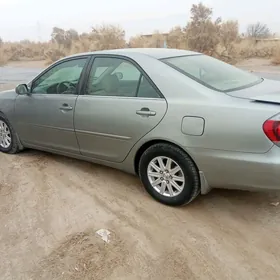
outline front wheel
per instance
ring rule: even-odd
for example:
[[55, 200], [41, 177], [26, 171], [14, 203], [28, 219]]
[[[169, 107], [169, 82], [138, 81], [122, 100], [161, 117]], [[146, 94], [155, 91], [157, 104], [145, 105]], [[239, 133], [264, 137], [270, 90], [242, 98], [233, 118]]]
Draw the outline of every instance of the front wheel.
[[2, 115], [0, 115], [0, 152], [8, 153], [10, 154], [14, 154], [18, 152], [19, 150], [19, 145], [17, 137], [15, 132], [13, 128], [7, 119]]
[[160, 143], [148, 148], [141, 157], [139, 165], [139, 173], [141, 181], [149, 194], [158, 201], [166, 205], [177, 206], [189, 203], [200, 193], [200, 182], [198, 173], [195, 165], [188, 155], [179, 148], [170, 144]]

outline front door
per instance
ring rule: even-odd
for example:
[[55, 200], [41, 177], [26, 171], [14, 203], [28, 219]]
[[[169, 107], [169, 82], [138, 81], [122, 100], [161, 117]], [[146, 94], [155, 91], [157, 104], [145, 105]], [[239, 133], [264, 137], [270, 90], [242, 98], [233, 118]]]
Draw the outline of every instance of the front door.
[[112, 57], [96, 57], [94, 61], [89, 77], [87, 86], [83, 94], [77, 98], [75, 113], [75, 128], [77, 137], [80, 147], [81, 153], [86, 156], [114, 162], [119, 162], [123, 161], [135, 143], [156, 126], [164, 116], [167, 109], [166, 101], [157, 90], [145, 74], [132, 62], [122, 58]]
[[24, 145], [34, 147], [32, 146], [56, 150], [73, 153], [79, 153], [79, 148], [75, 134], [73, 121], [74, 117], [74, 111], [76, 102], [78, 95], [78, 86], [82, 71], [87, 61], [87, 57], [77, 58], [60, 62], [45, 72], [34, 81], [32, 83], [31, 94], [18, 95], [15, 103], [16, 125], [16, 129]]

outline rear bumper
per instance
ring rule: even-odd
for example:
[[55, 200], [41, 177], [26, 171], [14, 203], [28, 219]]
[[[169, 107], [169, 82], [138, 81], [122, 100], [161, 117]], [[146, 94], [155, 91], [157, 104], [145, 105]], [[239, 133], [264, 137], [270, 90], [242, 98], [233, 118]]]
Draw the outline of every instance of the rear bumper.
[[207, 193], [212, 188], [242, 189], [245, 190], [280, 190], [280, 148], [274, 145], [268, 152], [263, 154], [245, 153], [225, 151], [201, 149], [192, 149], [190, 152], [200, 171], [203, 175], [205, 182], [202, 182], [202, 194]]

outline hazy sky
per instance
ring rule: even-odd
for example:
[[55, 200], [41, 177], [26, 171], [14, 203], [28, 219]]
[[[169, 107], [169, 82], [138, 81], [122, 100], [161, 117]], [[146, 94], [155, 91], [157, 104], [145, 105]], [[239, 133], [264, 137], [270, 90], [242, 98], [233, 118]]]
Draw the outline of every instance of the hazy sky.
[[[192, 0], [142, 0], [138, 1], [128, 0], [71, 0], [26, 0], [0, 0], [0, 36], [5, 40], [20, 40], [24, 39], [39, 40], [49, 40], [53, 25], [64, 28], [73, 28], [80, 32], [85, 32], [89, 31], [91, 26], [98, 24], [107, 23], [120, 24], [126, 31], [126, 38], [141, 33], [151, 33], [156, 29], [162, 32], [167, 32], [173, 25], [184, 25], [188, 21], [190, 8], [193, 3], [197, 3], [200, 1]], [[267, 23], [273, 32], [280, 33], [280, 0], [204, 0], [203, 3], [213, 8], [215, 17], [220, 16], [224, 19], [235, 19], [239, 20], [241, 30], [244, 31], [247, 24], [259, 21]]]

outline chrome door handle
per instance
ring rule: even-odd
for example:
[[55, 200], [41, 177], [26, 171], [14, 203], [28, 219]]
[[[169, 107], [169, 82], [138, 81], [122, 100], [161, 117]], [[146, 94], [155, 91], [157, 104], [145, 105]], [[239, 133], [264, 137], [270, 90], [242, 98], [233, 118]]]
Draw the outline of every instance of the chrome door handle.
[[73, 110], [73, 107], [68, 105], [69, 104], [63, 104], [62, 107], [58, 108], [61, 110], [65, 111], [69, 111]]
[[154, 111], [150, 111], [150, 109], [148, 108], [144, 108], [146, 107], [142, 108], [141, 110], [137, 110], [136, 113], [137, 114], [143, 116], [155, 116], [156, 114], [156, 112]]

